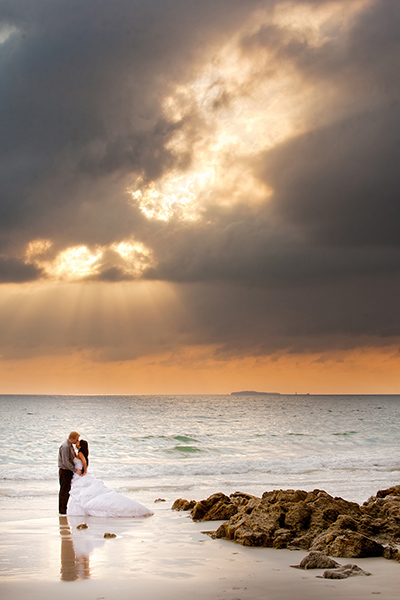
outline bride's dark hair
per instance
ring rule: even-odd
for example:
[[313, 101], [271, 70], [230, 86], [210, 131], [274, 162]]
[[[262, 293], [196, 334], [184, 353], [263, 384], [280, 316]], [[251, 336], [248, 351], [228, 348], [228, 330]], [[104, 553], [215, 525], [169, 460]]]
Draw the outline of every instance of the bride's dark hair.
[[80, 452], [82, 452], [86, 460], [87, 466], [89, 465], [89, 458], [88, 460], [89, 453], [88, 442], [85, 440], [80, 439], [80, 449], [79, 447]]

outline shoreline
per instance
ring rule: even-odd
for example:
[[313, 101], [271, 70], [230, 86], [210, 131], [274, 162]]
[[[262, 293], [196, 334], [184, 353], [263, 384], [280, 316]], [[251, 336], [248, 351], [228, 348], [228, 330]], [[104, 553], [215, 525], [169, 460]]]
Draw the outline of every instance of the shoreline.
[[[386, 600], [397, 600], [400, 580], [399, 563], [381, 558], [357, 559], [337, 559], [342, 565], [352, 562], [373, 575], [369, 577], [355, 577], [344, 580], [330, 580], [317, 578], [323, 571], [293, 569], [290, 565], [297, 565], [308, 552], [265, 548], [244, 547], [227, 540], [213, 540], [202, 532], [210, 527], [205, 523], [195, 523], [185, 513], [172, 511], [170, 504], [154, 504], [154, 516], [142, 519], [103, 519], [91, 517], [50, 517], [28, 520], [3, 522], [0, 546], [1, 563], [0, 590], [2, 600], [49, 599], [67, 600], [73, 594], [79, 594], [79, 599], [128, 600], [134, 596], [142, 600], [153, 600], [158, 597], [168, 600], [183, 600], [189, 594], [199, 600], [260, 600], [266, 597], [270, 600], [282, 600], [293, 597], [299, 600], [343, 599], [350, 600], [363, 600], [373, 594], [379, 595]], [[115, 533], [117, 537], [113, 539], [103, 539], [104, 532]], [[84, 521], [89, 525], [87, 529], [79, 530], [75, 527]], [[220, 523], [213, 521], [213, 528]]]

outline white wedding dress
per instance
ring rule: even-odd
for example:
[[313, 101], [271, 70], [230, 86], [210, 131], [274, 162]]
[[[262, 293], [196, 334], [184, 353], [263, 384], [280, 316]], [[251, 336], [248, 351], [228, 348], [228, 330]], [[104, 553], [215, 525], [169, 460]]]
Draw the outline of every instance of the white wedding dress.
[[[118, 517], [146, 517], [155, 513], [139, 503], [105, 486], [103, 482], [87, 473], [82, 476], [74, 473], [71, 485], [70, 495], [67, 507], [67, 515], [72, 516]], [[82, 469], [82, 462], [75, 457], [74, 462], [77, 470]]]

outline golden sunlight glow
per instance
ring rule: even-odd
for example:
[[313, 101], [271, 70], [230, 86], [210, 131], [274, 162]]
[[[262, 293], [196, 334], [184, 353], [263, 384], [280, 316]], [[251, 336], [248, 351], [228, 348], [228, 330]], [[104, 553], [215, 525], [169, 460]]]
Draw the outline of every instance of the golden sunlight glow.
[[[103, 270], [112, 267], [117, 267], [129, 278], [139, 278], [146, 269], [155, 265], [155, 261], [152, 252], [141, 243], [131, 240], [115, 243], [109, 246], [96, 246], [92, 251], [86, 246], [70, 247], [52, 256], [51, 252], [53, 244], [50, 240], [32, 240], [28, 245], [25, 252], [25, 263], [33, 264], [42, 269], [49, 279], [68, 281], [75, 281], [94, 277], [100, 275]], [[118, 255], [119, 260], [113, 262], [110, 256], [109, 250]]]
[[[235, 36], [215, 54], [206, 58], [207, 65], [191, 82], [177, 86], [173, 94], [164, 99], [163, 107], [165, 118], [176, 125], [175, 132], [166, 147], [179, 161], [179, 157], [190, 157], [189, 168], [165, 173], [161, 178], [150, 183], [139, 177], [128, 190], [134, 203], [147, 218], [168, 221], [173, 218], [188, 221], [201, 219], [211, 203], [215, 207], [240, 203], [253, 204], [267, 201], [272, 192], [253, 176], [251, 162], [255, 155], [305, 131], [310, 126], [309, 121], [317, 98], [311, 82], [306, 83], [290, 64], [278, 60], [271, 49], [257, 37], [264, 27], [273, 25], [311, 47], [320, 46], [344, 30], [354, 15], [368, 0], [350, 0], [346, 4], [334, 2], [323, 6], [299, 6], [292, 2], [287, 2], [272, 10], [268, 8], [258, 11], [239, 33]], [[319, 119], [324, 119], [324, 111], [320, 111]]]
[[196, 220], [200, 217], [198, 211], [194, 210], [194, 204], [199, 198], [204, 190], [211, 186], [215, 177], [213, 166], [203, 172], [196, 172], [189, 175], [180, 175], [176, 173], [170, 173], [168, 177], [161, 180], [157, 186], [153, 183], [131, 192], [133, 199], [138, 201], [142, 212], [149, 218], [167, 221], [174, 216], [184, 220]]
[[354, 16], [367, 5], [371, 3], [371, 0], [348, 0], [346, 3], [333, 1], [327, 5], [317, 5], [311, 9], [307, 5], [286, 2], [278, 5], [274, 8], [275, 18], [275, 22], [286, 29], [296, 32], [301, 36], [306, 34], [309, 45], [319, 47], [327, 40], [345, 29]]
[[125, 270], [135, 277], [140, 277], [144, 271], [146, 269], [155, 265], [155, 261], [152, 252], [141, 243], [132, 241], [125, 241], [110, 245], [110, 249], [118, 253], [124, 261]]
[[30, 242], [26, 248], [25, 257], [27, 263], [36, 263], [39, 258], [43, 258], [48, 253], [52, 246], [52, 242], [49, 240], [43, 239], [39, 239]]
[[[164, 104], [165, 117], [173, 122], [188, 121], [182, 129], [178, 128], [166, 147], [177, 157], [186, 153], [192, 156], [191, 166], [184, 172], [174, 171], [167, 173], [157, 181], [145, 184], [143, 178], [138, 178], [129, 190], [132, 200], [149, 219], [168, 220], [175, 218], [185, 221], [199, 220], [209, 205], [218, 206], [231, 205], [242, 202], [249, 204], [265, 201], [272, 192], [254, 178], [248, 161], [255, 153], [272, 146], [293, 134], [293, 125], [288, 116], [290, 103], [296, 104], [294, 96], [287, 96], [288, 86], [293, 85], [293, 75], [279, 75], [276, 81], [267, 81], [263, 83], [255, 72], [254, 61], [242, 56], [235, 41], [226, 47], [217, 60], [190, 85], [177, 88], [175, 96], [166, 98]], [[197, 114], [192, 125], [185, 114]], [[265, 113], [266, 105], [271, 109]]]
[[96, 264], [102, 256], [102, 251], [91, 252], [86, 246], [79, 246], [66, 249], [59, 254], [53, 262], [47, 265], [47, 271], [49, 275], [59, 279], [71, 280], [84, 278], [97, 272]]

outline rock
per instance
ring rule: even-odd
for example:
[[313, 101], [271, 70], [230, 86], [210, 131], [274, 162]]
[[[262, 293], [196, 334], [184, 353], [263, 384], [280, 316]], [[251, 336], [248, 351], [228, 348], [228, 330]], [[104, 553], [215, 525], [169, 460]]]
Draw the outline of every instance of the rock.
[[240, 506], [247, 505], [250, 501], [255, 499], [258, 500], [258, 498], [252, 495], [237, 491], [237, 492], [234, 493], [230, 495], [230, 499], [236, 506]]
[[380, 538], [380, 541], [385, 541], [392, 542], [396, 544], [400, 544], [400, 486], [394, 486], [385, 490], [379, 490], [375, 498], [373, 497], [363, 504], [362, 508], [364, 515], [364, 528], [368, 530], [369, 534]]
[[339, 516], [344, 515], [357, 518], [361, 515], [361, 510], [358, 504], [344, 500], [337, 497], [334, 498], [325, 492], [320, 490], [315, 490], [307, 495], [306, 502], [310, 508], [312, 513], [310, 519], [309, 528], [318, 531], [322, 531], [328, 528], [336, 522]]
[[154, 503], [165, 502], [166, 502], [166, 500], [162, 498], [158, 498], [154, 500]]
[[398, 486], [393, 486], [384, 490], [379, 490], [376, 495], [377, 498], [384, 498], [388, 496], [388, 495], [395, 496], [399, 496], [400, 498], [400, 485], [396, 485]]
[[289, 544], [290, 544], [294, 537], [294, 533], [292, 531], [282, 528], [284, 529], [277, 529], [274, 534], [273, 547], [279, 549], [287, 548]]
[[310, 548], [314, 538], [313, 532], [311, 530], [309, 531], [299, 537], [295, 537], [291, 543], [290, 544], [290, 549], [295, 550], [307, 550]]
[[334, 525], [337, 529], [344, 530], [348, 530], [357, 531], [358, 529], [358, 524], [356, 520], [352, 517], [347, 515], [340, 515], [336, 520]]
[[383, 554], [384, 558], [389, 559], [398, 560], [396, 561], [400, 562], [400, 550], [393, 546], [394, 545], [390, 545], [385, 548], [384, 549]]
[[224, 520], [228, 519], [238, 512], [238, 506], [234, 503], [233, 503], [229, 497], [220, 492], [213, 495], [206, 499], [196, 503], [192, 510], [192, 517], [194, 521]]
[[113, 533], [110, 533], [106, 532], [105, 534], [104, 532], [103, 538], [108, 539], [112, 539], [117, 537], [117, 535]]
[[373, 557], [382, 556], [384, 549], [382, 545], [370, 538], [352, 530], [342, 530], [336, 527], [332, 527], [325, 533], [320, 534], [313, 542], [310, 549], [324, 552], [332, 556], [338, 557], [357, 558]]
[[303, 531], [308, 529], [310, 523], [310, 519], [312, 514], [311, 508], [303, 501], [299, 501], [292, 507], [286, 512], [285, 519], [285, 525], [290, 528], [294, 528], [296, 531]]
[[296, 568], [311, 569], [329, 569], [329, 571], [325, 571], [322, 576], [323, 578], [342, 579], [353, 576], [362, 575], [367, 576], [371, 574], [365, 571], [356, 565], [349, 564], [341, 565], [328, 556], [320, 552], [311, 552], [310, 554], [303, 558], [299, 565], [291, 565]]
[[195, 506], [196, 502], [195, 500], [190, 501], [181, 498], [176, 500], [175, 501], [172, 506], [172, 510], [182, 511], [186, 511], [191, 510]]
[[350, 564], [346, 564], [338, 568], [327, 571], [324, 572], [322, 577], [332, 579], [342, 579], [355, 576], [369, 576], [372, 574], [365, 571], [356, 565]]
[[320, 552], [313, 551], [305, 557], [302, 560], [299, 565], [290, 565], [295, 568], [308, 569], [331, 569], [336, 568], [341, 566], [341, 565], [328, 556]]
[[[195, 503], [192, 508], [187, 500], [180, 499], [175, 502], [173, 508], [177, 510], [192, 510], [192, 518], [197, 521], [225, 520], [212, 535], [213, 538], [222, 538], [234, 541], [246, 546], [259, 546], [309, 550], [331, 556], [356, 557], [381, 556], [400, 561], [400, 552], [397, 548], [400, 542], [400, 485], [379, 492], [362, 505], [339, 498], [330, 496], [327, 492], [318, 489], [308, 492], [301, 490], [276, 490], [264, 493], [261, 498], [238, 492], [229, 497], [222, 493], [214, 494], [205, 500]], [[385, 548], [388, 543], [392, 545]]]
[[78, 524], [76, 527], [77, 530], [83, 530], [88, 528], [88, 525], [85, 523], [80, 523], [82, 524]]

